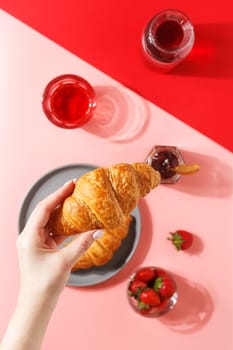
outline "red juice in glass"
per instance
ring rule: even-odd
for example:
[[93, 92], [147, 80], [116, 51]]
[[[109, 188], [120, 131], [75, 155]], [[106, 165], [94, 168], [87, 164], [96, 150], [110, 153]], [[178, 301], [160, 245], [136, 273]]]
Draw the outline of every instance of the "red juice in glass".
[[175, 67], [178, 63], [182, 62], [192, 49], [194, 42], [194, 31], [193, 26], [188, 17], [181, 12], [176, 10], [166, 10], [159, 13], [150, 20], [143, 31], [142, 42], [143, 48], [147, 59], [154, 65], [161, 68], [168, 69]]
[[156, 39], [160, 46], [166, 50], [173, 50], [177, 48], [181, 43], [183, 39], [184, 35], [183, 29], [181, 25], [177, 22], [174, 20], [166, 20], [159, 25], [155, 33]]
[[49, 83], [44, 90], [42, 102], [43, 109], [49, 120], [57, 126], [64, 128], [77, 128], [86, 124], [91, 118], [96, 105], [96, 99], [94, 90], [90, 84], [84, 79], [78, 76], [70, 74], [66, 74], [57, 77], [51, 81]]

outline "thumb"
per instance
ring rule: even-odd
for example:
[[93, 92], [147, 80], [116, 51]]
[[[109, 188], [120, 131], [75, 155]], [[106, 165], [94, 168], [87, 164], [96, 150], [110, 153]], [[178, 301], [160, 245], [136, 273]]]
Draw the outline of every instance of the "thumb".
[[93, 230], [78, 234], [78, 236], [59, 252], [69, 261], [72, 266], [88, 249], [94, 241], [98, 239], [102, 236], [104, 232], [101, 230]]

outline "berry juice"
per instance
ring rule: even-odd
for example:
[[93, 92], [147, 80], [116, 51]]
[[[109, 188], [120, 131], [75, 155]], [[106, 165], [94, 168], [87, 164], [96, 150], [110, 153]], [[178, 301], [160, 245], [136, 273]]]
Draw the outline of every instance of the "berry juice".
[[63, 85], [60, 85], [56, 90], [54, 94], [51, 99], [51, 107], [57, 117], [65, 122], [72, 122], [78, 120], [82, 123], [83, 119], [85, 119], [85, 116], [88, 111], [89, 107], [89, 97], [86, 91], [79, 87], [73, 84], [67, 84]]
[[186, 15], [176, 10], [165, 10], [154, 16], [148, 23], [143, 31], [142, 42], [145, 56], [151, 63], [162, 68], [169, 69], [173, 67], [182, 61], [188, 55], [192, 48], [194, 43], [194, 30], [192, 24]]
[[82, 126], [88, 122], [91, 118], [96, 105], [96, 96], [93, 87], [84, 79], [78, 76], [70, 74], [66, 74], [57, 77], [50, 81], [46, 87], [43, 94], [42, 105], [44, 112], [49, 120], [57, 126], [64, 128], [77, 128]]
[[181, 25], [177, 22], [173, 20], [169, 20], [162, 22], [158, 27], [155, 33], [155, 35], [156, 39], [160, 46], [166, 50], [175, 50], [181, 43], [183, 39], [184, 35], [184, 33]]

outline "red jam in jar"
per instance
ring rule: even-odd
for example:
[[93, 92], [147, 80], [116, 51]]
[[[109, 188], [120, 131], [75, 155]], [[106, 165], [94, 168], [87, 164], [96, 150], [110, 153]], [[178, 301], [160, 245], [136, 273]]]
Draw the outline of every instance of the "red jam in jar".
[[181, 153], [177, 147], [171, 146], [154, 146], [147, 157], [145, 162], [149, 164], [156, 170], [160, 172], [161, 178], [161, 183], [168, 184], [172, 184], [176, 183], [179, 179], [181, 175], [176, 172], [175, 168], [179, 165], [185, 164]]

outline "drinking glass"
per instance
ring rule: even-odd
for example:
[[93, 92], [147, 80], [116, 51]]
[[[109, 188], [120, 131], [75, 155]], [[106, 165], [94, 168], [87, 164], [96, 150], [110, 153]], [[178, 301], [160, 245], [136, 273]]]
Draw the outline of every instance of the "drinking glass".
[[59, 127], [69, 129], [80, 127], [84, 125], [92, 118], [93, 112], [96, 106], [96, 95], [94, 90], [90, 83], [82, 77], [72, 74], [65, 74], [56, 77], [49, 82], [45, 88], [42, 98], [42, 107], [45, 114], [52, 123]]

